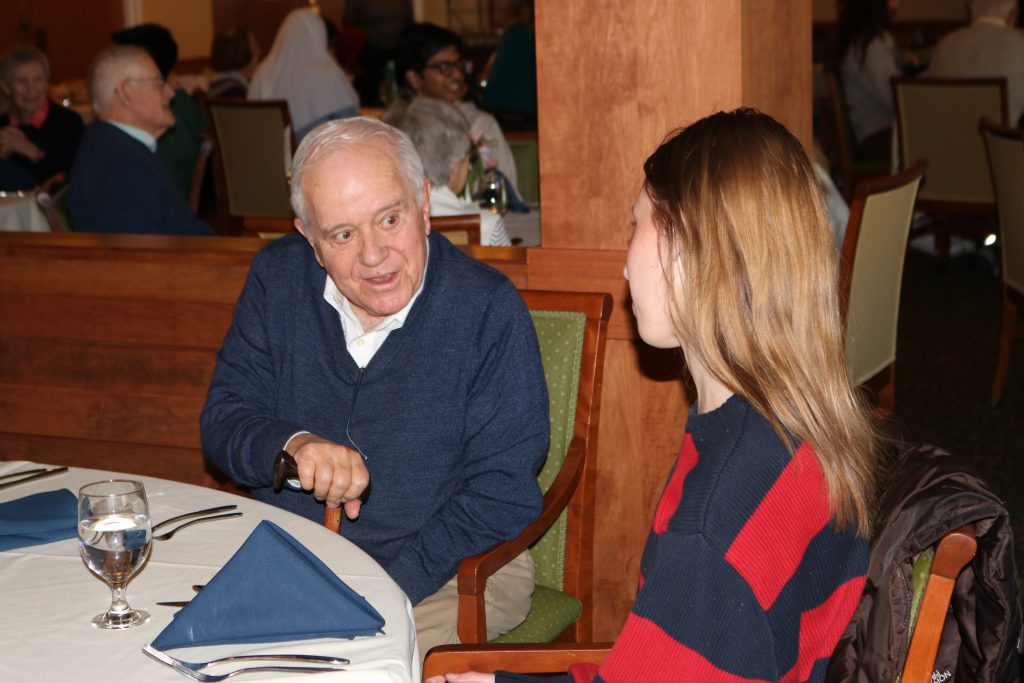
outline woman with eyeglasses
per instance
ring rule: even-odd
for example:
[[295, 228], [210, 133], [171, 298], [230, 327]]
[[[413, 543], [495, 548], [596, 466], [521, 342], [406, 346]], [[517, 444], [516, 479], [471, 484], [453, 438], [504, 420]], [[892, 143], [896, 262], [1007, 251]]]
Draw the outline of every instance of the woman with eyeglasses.
[[454, 103], [469, 122], [471, 135], [486, 166], [495, 167], [503, 174], [510, 188], [518, 196], [516, 164], [510, 149], [498, 123], [492, 115], [477, 108], [473, 102], [464, 99], [468, 90], [467, 78], [472, 65], [462, 58], [462, 42], [458, 35], [448, 30], [429, 23], [412, 24], [404, 31], [399, 43], [396, 73], [404, 85], [406, 101], [398, 103], [396, 107], [405, 107], [414, 96], [432, 97]]
[[[672, 134], [644, 163], [644, 182], [633, 205], [633, 228], [625, 269], [640, 337], [654, 348], [681, 348], [696, 393], [681, 450], [656, 508], [640, 563], [639, 589], [629, 617], [602, 666], [574, 665], [565, 681], [825, 682], [829, 658], [857, 607], [867, 572], [876, 439], [872, 418], [857, 393], [845, 362], [833, 238], [814, 171], [799, 141], [772, 117], [747, 109], [714, 114]], [[448, 674], [450, 683], [494, 683], [493, 674]], [[499, 672], [497, 682], [533, 679]]]

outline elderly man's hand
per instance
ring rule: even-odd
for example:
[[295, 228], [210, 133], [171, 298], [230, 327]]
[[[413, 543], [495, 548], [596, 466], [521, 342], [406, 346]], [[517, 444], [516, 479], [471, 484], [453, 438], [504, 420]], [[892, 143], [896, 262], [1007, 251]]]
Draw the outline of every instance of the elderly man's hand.
[[289, 441], [285, 450], [291, 453], [296, 461], [300, 484], [304, 490], [311, 490], [316, 498], [324, 501], [328, 507], [344, 506], [346, 516], [350, 519], [358, 518], [361, 505], [359, 498], [369, 483], [369, 474], [359, 453], [347, 447], [324, 439], [313, 434], [299, 434]]

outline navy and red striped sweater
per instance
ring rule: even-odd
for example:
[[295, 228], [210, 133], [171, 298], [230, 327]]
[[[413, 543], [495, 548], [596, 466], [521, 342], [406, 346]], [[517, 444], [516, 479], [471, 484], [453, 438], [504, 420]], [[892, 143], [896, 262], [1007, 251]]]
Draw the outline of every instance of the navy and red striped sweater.
[[[701, 415], [691, 409], [683, 448], [660, 500], [642, 557], [639, 593], [626, 623], [603, 666], [576, 666], [570, 671], [572, 681], [696, 681], [743, 683], [757, 681], [824, 682], [827, 661], [858, 604], [868, 564], [868, 543], [849, 529], [838, 530], [830, 514], [824, 481], [816, 456], [806, 443], [791, 456], [767, 420], [743, 399], [735, 395], [718, 409]], [[498, 681], [518, 679], [501, 673]]]

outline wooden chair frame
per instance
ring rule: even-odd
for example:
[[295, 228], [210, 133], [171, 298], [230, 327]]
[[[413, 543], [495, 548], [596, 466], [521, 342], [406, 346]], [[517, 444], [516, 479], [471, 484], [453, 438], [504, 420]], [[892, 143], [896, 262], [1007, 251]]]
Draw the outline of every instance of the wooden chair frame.
[[[949, 257], [950, 237], [955, 234], [979, 240], [992, 231], [979, 218], [994, 215], [996, 208], [994, 202], [975, 202], [932, 199], [924, 197], [918, 199], [917, 206], [919, 210], [940, 214], [941, 218], [937, 222], [914, 229], [915, 235], [934, 233], [939, 258], [946, 261]], [[962, 78], [892, 77], [891, 82], [896, 118], [897, 143], [896, 148], [896, 160], [901, 170], [908, 168], [912, 160], [903, 159], [903, 142], [907, 136], [901, 111], [902, 98], [900, 91], [904, 86], [918, 88], [963, 87], [989, 88], [996, 87], [1000, 90], [1001, 110], [1001, 123], [1005, 125], [1008, 118], [1007, 82], [1005, 78]], [[972, 221], [958, 224], [951, 219], [955, 216], [972, 217]]]
[[[862, 180], [858, 185], [851, 203], [849, 220], [845, 234], [841, 257], [839, 289], [840, 293], [840, 311], [845, 326], [847, 318], [858, 243], [864, 214], [867, 202], [870, 196], [900, 188], [924, 176], [927, 168], [926, 162], [918, 162], [905, 171], [889, 176]], [[864, 385], [876, 393], [879, 414], [883, 417], [895, 413], [895, 361], [867, 380]]]
[[[1007, 283], [1006, 263], [1006, 254], [1004, 250], [1003, 258], [1002, 309], [1000, 339], [995, 372], [991, 393], [991, 402], [994, 406], [1001, 398], [1009, 365], [1011, 353], [1014, 342], [1024, 341], [1024, 323], [1021, 319], [1021, 313], [1024, 309], [1024, 290], [1018, 290]], [[996, 179], [996, 171], [988, 144], [988, 136], [1010, 140], [1024, 147], [1024, 131], [1000, 125], [988, 119], [983, 119], [978, 126], [985, 143], [998, 207], [1000, 200]], [[1000, 209], [1001, 230], [1005, 231], [1013, 228], [1024, 236], [1024, 225], [1019, 225], [1012, 228], [1007, 225], [1008, 220]]]
[[854, 159], [856, 155], [852, 134], [848, 126], [846, 105], [842, 91], [840, 76], [833, 68], [825, 68], [823, 75], [828, 93], [828, 103], [834, 114], [832, 135], [833, 139], [827, 141], [835, 144], [839, 152], [839, 166], [842, 194], [847, 203], [851, 202], [857, 185], [862, 180], [887, 175], [883, 172], [858, 171], [855, 167]]
[[[213, 109], [217, 107], [234, 108], [275, 108], [280, 111], [284, 127], [290, 130], [291, 136], [290, 144], [293, 154], [297, 147], [295, 133], [286, 100], [267, 100], [255, 101], [226, 98], [206, 98], [204, 103], [213, 139], [214, 176], [217, 199], [218, 222], [228, 234], [242, 234], [245, 219], [267, 219], [273, 221], [282, 217], [242, 216], [231, 213], [226, 169], [223, 156], [224, 144], [219, 134]], [[255, 234], [246, 231], [251, 237]], [[291, 227], [289, 219], [289, 231]]]
[[612, 643], [599, 643], [572, 644], [560, 643], [553, 644], [503, 645], [445, 645], [432, 648], [426, 655], [423, 670], [423, 679], [451, 672], [475, 671], [489, 673], [500, 670], [516, 673], [528, 673], [537, 674], [566, 672], [572, 664], [585, 663], [601, 664], [609, 653]]

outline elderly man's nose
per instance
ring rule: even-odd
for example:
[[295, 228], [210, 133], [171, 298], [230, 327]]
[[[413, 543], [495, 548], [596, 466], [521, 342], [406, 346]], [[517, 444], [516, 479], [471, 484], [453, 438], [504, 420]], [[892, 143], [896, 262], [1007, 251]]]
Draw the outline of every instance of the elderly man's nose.
[[388, 252], [387, 247], [382, 238], [373, 231], [369, 231], [369, 233], [363, 237], [360, 249], [360, 258], [363, 264], [369, 266], [375, 266], [384, 261]]

